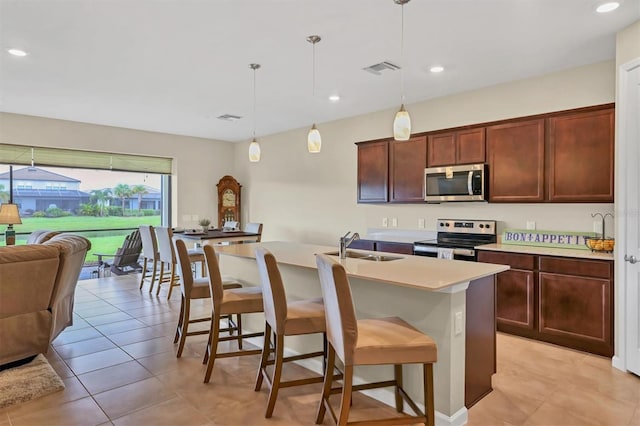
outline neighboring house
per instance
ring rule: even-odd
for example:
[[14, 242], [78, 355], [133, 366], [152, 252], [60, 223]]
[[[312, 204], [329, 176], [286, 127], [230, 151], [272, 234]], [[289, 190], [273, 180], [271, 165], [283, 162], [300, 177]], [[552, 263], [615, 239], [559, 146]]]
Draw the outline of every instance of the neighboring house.
[[[138, 210], [138, 209], [145, 210], [145, 209], [152, 210], [162, 210], [162, 194], [160, 190], [146, 185], [140, 185], [145, 188], [146, 192], [142, 193], [140, 205], [139, 207], [139, 199], [138, 194], [133, 194], [125, 199], [125, 209]], [[115, 193], [114, 188], [103, 188], [103, 189], [108, 189], [112, 195], [110, 199], [106, 204], [106, 205], [121, 207], [121, 199], [114, 195]]]
[[[36, 211], [45, 211], [52, 206], [67, 211], [75, 212], [80, 204], [89, 202], [90, 194], [79, 190], [80, 181], [76, 179], [55, 173], [36, 167], [28, 167], [20, 169], [13, 170], [13, 202], [19, 205], [21, 215], [27, 216]], [[0, 173], [0, 184], [9, 189], [9, 172]]]

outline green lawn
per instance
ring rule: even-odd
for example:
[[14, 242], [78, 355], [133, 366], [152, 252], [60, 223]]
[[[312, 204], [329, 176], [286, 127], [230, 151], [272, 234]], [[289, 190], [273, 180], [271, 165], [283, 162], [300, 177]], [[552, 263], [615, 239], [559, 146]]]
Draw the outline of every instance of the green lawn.
[[[145, 224], [156, 226], [160, 226], [160, 215], [156, 216], [124, 217], [104, 217], [72, 216], [56, 218], [22, 218], [22, 224], [14, 226], [16, 233], [25, 235], [16, 235], [16, 244], [25, 244], [28, 234], [35, 230], [44, 229], [71, 232], [85, 236], [91, 241], [92, 247], [86, 258], [86, 263], [92, 263], [97, 262], [98, 258], [94, 253], [107, 254], [113, 254], [121, 247], [125, 237], [140, 225]], [[109, 229], [124, 229], [119, 231], [105, 231], [87, 232], [82, 230], [94, 230]], [[0, 231], [0, 240], [4, 245], [4, 226]], [[110, 264], [113, 258], [105, 258]]]

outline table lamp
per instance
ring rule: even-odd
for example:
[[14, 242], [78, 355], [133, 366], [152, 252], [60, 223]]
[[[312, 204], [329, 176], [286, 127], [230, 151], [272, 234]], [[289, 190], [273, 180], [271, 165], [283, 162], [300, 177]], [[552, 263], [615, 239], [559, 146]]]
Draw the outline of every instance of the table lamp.
[[18, 205], [10, 203], [0, 204], [0, 224], [4, 224], [8, 225], [5, 234], [5, 240], [7, 246], [15, 244], [15, 232], [13, 229], [13, 224], [22, 224], [21, 219], [19, 214]]

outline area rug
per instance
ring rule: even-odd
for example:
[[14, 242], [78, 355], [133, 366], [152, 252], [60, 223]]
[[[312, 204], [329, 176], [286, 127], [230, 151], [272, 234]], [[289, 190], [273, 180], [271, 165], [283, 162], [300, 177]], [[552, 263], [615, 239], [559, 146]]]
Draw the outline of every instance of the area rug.
[[0, 371], [0, 408], [38, 398], [45, 395], [64, 389], [65, 387], [63, 382], [50, 365], [44, 355], [40, 354], [30, 362], [20, 366]]

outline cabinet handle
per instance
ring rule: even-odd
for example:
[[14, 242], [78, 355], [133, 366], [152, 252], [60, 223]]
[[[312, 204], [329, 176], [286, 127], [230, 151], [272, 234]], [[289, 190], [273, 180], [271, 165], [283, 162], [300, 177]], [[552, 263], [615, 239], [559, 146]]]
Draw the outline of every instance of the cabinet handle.
[[638, 262], [638, 259], [634, 256], [633, 255], [629, 256], [625, 254], [624, 259], [624, 261], [626, 261], [632, 264], [634, 264]]

